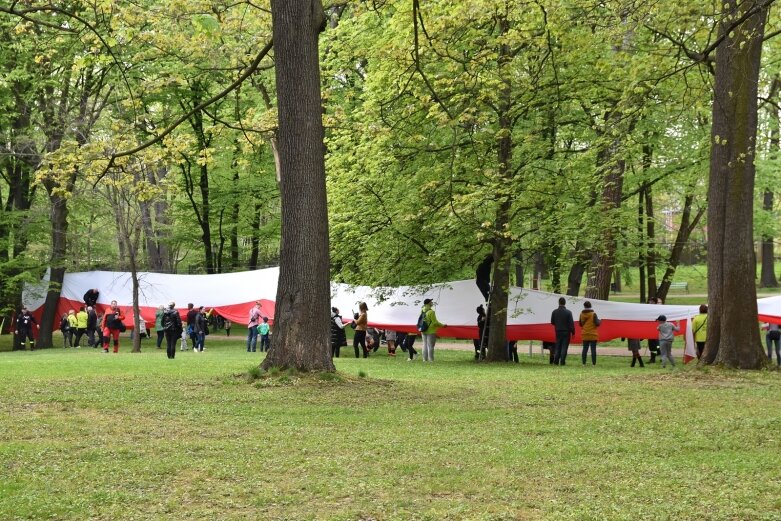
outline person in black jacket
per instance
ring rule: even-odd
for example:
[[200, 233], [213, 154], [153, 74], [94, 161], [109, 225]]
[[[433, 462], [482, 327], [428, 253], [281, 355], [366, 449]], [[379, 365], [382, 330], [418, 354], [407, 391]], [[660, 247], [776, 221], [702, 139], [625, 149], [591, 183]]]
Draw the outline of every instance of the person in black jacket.
[[339, 358], [340, 354], [340, 348], [343, 346], [347, 346], [346, 334], [344, 330], [345, 325], [337, 307], [331, 307], [330, 339], [332, 358]]
[[87, 306], [87, 313], [88, 316], [87, 321], [87, 342], [89, 347], [97, 348], [100, 341], [100, 338], [96, 341], [95, 335], [98, 330], [98, 316], [93, 306]]
[[481, 358], [481, 354], [485, 346], [487, 339], [487, 332], [485, 328], [486, 322], [486, 313], [482, 304], [476, 308], [477, 316], [478, 338], [473, 340], [475, 351], [475, 360], [479, 360]]
[[181, 317], [175, 307], [175, 302], [171, 301], [168, 306], [168, 309], [164, 312], [161, 323], [165, 334], [167, 346], [167, 355], [168, 359], [175, 359], [176, 347], [178, 341], [181, 336], [183, 330]]
[[575, 334], [574, 320], [571, 311], [565, 307], [566, 301], [564, 297], [559, 297], [559, 307], [551, 313], [551, 323], [554, 327], [556, 338], [556, 349], [554, 359], [554, 364], [559, 365], [565, 365], [567, 353], [571, 337]]
[[83, 299], [86, 306], [90, 307], [94, 307], [98, 301], [99, 295], [99, 291], [96, 287], [95, 289], [90, 289], [84, 294]]
[[40, 327], [35, 319], [26, 307], [23, 307], [17, 317], [15, 333], [21, 345], [20, 349], [24, 351], [28, 338], [31, 352], [34, 348], [34, 344], [33, 327], [39, 329]]
[[193, 328], [195, 336], [195, 344], [193, 350], [196, 352], [202, 353], [204, 349], [205, 339], [208, 330], [206, 314], [204, 312], [204, 307], [200, 306], [195, 314], [193, 322]]

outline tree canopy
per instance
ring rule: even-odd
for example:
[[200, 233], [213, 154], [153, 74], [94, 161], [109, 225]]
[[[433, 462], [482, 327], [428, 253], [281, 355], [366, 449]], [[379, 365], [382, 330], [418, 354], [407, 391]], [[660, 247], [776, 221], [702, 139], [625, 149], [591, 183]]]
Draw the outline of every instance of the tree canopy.
[[[329, 243], [319, 258], [330, 259], [330, 279], [372, 285], [422, 284], [472, 276], [485, 256], [492, 256], [492, 314], [499, 325], [505, 320], [507, 287], [546, 274], [553, 290], [608, 299], [611, 286], [638, 276], [642, 297], [665, 296], [685, 249], [715, 259], [707, 230], [714, 223], [713, 206], [714, 147], [723, 145], [712, 107], [726, 81], [722, 61], [740, 39], [763, 42], [763, 54], [756, 56], [755, 90], [740, 91], [755, 103], [744, 106], [756, 120], [751, 151], [735, 151], [737, 158], [749, 157], [751, 185], [739, 207], [747, 210], [741, 288], [753, 277], [754, 240], [763, 240], [762, 257], [773, 260], [778, 139], [777, 17], [771, 9], [772, 0], [694, 5], [665, 0], [648, 4], [628, 1], [405, 1], [322, 3], [308, 0], [284, 19], [293, 24], [303, 13], [322, 12], [315, 36], [320, 60], [294, 71], [302, 78], [318, 68], [324, 141]], [[281, 55], [273, 42], [272, 3], [243, 1], [129, 2], [28, 0], [0, 6], [0, 30], [6, 43], [0, 50], [0, 132], [3, 138], [0, 153], [0, 271], [2, 304], [7, 311], [21, 304], [20, 284], [52, 268], [51, 307], [64, 271], [101, 268], [213, 273], [284, 263], [285, 227], [300, 227], [320, 218], [302, 211], [322, 204], [309, 185], [319, 177], [313, 157], [296, 167], [289, 157], [303, 154], [307, 123], [294, 123], [285, 149], [279, 135], [291, 114], [278, 109], [290, 88], [279, 84], [281, 60], [302, 63], [301, 54]], [[285, 168], [303, 168], [309, 178], [288, 197], [309, 198], [285, 226], [285, 204], [297, 209], [298, 199], [283, 198]], [[120, 193], [139, 211], [125, 234], [117, 204]], [[505, 342], [500, 328], [492, 328], [490, 358], [498, 359]], [[730, 344], [756, 344], [759, 340], [742, 335]], [[750, 116], [745, 111], [730, 117], [728, 127]], [[775, 281], [763, 273], [763, 286]]]

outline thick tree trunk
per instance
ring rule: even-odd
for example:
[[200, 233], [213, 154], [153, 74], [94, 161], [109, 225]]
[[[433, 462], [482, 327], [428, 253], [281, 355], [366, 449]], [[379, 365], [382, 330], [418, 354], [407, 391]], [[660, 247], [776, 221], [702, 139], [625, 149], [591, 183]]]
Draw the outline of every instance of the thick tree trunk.
[[507, 254], [506, 246], [503, 241], [497, 241], [493, 252], [494, 260], [492, 266], [491, 292], [488, 312], [490, 316], [489, 321], [491, 325], [487, 346], [486, 361], [507, 361], [507, 343], [506, 336], [507, 314], [509, 298], [509, 258]]
[[[767, 13], [765, 9], [760, 9], [731, 31], [717, 50], [712, 121], [708, 221], [708, 282], [709, 304], [707, 342], [701, 364], [722, 364], [729, 367], [751, 369], [763, 367], [768, 361], [761, 344], [758, 326], [755, 278], [756, 267], [753, 243], [753, 211], [758, 80], [765, 21]], [[724, 0], [727, 12], [720, 28], [721, 35], [732, 22], [750, 9], [757, 9], [762, 2], [758, 0]]]
[[609, 300], [610, 288], [615, 266], [615, 259], [617, 244], [616, 236], [615, 213], [621, 206], [625, 161], [618, 157], [620, 146], [619, 138], [615, 138], [608, 147], [601, 152], [598, 157], [598, 167], [602, 174], [604, 182], [601, 198], [600, 212], [604, 222], [603, 241], [601, 247], [597, 250], [592, 258], [593, 273], [585, 294], [586, 298], [591, 298], [605, 300]]
[[66, 199], [57, 192], [53, 184], [46, 182], [46, 187], [50, 194], [51, 212], [51, 231], [52, 229], [49, 285], [44, 304], [38, 339], [36, 343], [36, 348], [48, 348], [53, 346], [52, 333], [55, 327], [57, 316], [57, 308], [65, 272], [67, 256], [68, 210]]
[[320, 84], [318, 37], [325, 21], [321, 0], [289, 0], [272, 2], [273, 34], [275, 53], [275, 69], [278, 101], [281, 214], [281, 235], [280, 268], [273, 333], [274, 343], [262, 366], [265, 370], [271, 367], [294, 368], [304, 371], [335, 371], [330, 354], [330, 313], [329, 240]]
[[[488, 320], [491, 325], [488, 335], [486, 361], [507, 361], [506, 329], [509, 294], [509, 249], [513, 241], [508, 238], [506, 232], [509, 228], [510, 223], [511, 195], [503, 194], [500, 199], [495, 218], [494, 227], [492, 277], [491, 292], [488, 313]], [[498, 62], [502, 77], [502, 85], [500, 89], [497, 114], [499, 131], [497, 135], [497, 167], [499, 178], [509, 182], [511, 178], [511, 165], [513, 149], [512, 134], [512, 119], [510, 113], [512, 101], [510, 76], [504, 68], [509, 62], [511, 51], [507, 44], [502, 43], [498, 50]], [[504, 35], [509, 29], [509, 22], [505, 17], [499, 17], [499, 31]], [[538, 277], [536, 272], [533, 277]]]

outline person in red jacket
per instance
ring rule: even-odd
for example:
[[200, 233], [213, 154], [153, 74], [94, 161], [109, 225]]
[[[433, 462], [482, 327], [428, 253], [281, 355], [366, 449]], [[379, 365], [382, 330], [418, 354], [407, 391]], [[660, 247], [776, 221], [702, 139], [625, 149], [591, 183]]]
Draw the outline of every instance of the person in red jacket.
[[119, 349], [119, 334], [124, 327], [121, 323], [125, 318], [115, 300], [112, 299], [110, 309], [104, 314], [101, 326], [103, 333], [103, 353], [109, 353], [109, 344], [110, 338], [113, 338], [114, 353], [118, 353]]

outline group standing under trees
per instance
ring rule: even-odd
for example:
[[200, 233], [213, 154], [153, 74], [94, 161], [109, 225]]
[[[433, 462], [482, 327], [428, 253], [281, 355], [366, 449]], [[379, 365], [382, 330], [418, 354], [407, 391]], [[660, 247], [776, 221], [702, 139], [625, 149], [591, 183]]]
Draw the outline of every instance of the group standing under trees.
[[[212, 212], [213, 140], [222, 129], [232, 129], [244, 139], [253, 133], [247, 117], [227, 120], [222, 100], [234, 92], [237, 107], [248, 107], [246, 81], [253, 86], [258, 107], [277, 106], [278, 128], [260, 130], [277, 175], [281, 207], [280, 277], [274, 331], [276, 346], [263, 365], [333, 371], [329, 345], [329, 274], [385, 284], [404, 278], [421, 283], [444, 279], [473, 263], [475, 241], [492, 252], [487, 360], [504, 359], [510, 265], [520, 253], [540, 251], [553, 260], [557, 270], [573, 265], [573, 287], [586, 275], [586, 296], [604, 297], [637, 215], [624, 199], [640, 186], [648, 203], [651, 185], [698, 189], [698, 183], [675, 178], [676, 170], [697, 173], [703, 163], [686, 166], [684, 155], [711, 149], [708, 194], [709, 338], [701, 363], [754, 369], [768, 363], [757, 332], [753, 216], [762, 43], [772, 52], [774, 31], [765, 31], [774, 0], [727, 0], [715, 14], [675, 2], [602, 4], [541, 2], [532, 7], [497, 1], [476, 9], [469, 3], [411, 1], [353, 5], [326, 13], [320, 0], [292, 0], [271, 5], [276, 100], [272, 100], [259, 64], [272, 48], [270, 42], [258, 53], [241, 52], [232, 71], [225, 89], [184, 75], [151, 96], [127, 104], [111, 97], [113, 85], [132, 93], [142, 70], [101, 32], [124, 31], [122, 5], [100, 7], [117, 10], [116, 27], [82, 22], [89, 13], [24, 3], [0, 8], [0, 28], [9, 39], [26, 32], [29, 42], [5, 49], [4, 68], [15, 73], [17, 63], [39, 63], [32, 74], [16, 74], [5, 104], [13, 148], [1, 157], [13, 194], [3, 211], [30, 211], [36, 172], [52, 209], [49, 260], [52, 274], [40, 342], [50, 345], [55, 308], [68, 256], [69, 223], [82, 174], [109, 171], [138, 179], [154, 172], [170, 174], [170, 155], [177, 157], [189, 205], [202, 225]], [[27, 246], [23, 219], [4, 219], [3, 276], [16, 284]], [[211, 6], [219, 16], [198, 15], [191, 36], [214, 42], [232, 19], [231, 4]], [[147, 211], [125, 235], [125, 247], [167, 229], [168, 225]], [[381, 245], [404, 241], [405, 264], [394, 261], [384, 249], [353, 252], [354, 235], [368, 233]], [[99, 127], [131, 130], [141, 145], [121, 151], [93, 131]], [[180, 110], [136, 110], [167, 96], [181, 97]], [[37, 53], [52, 32], [79, 45]], [[329, 119], [328, 154], [331, 207], [327, 207], [323, 117]], [[211, 229], [200, 225], [206, 267], [213, 267]], [[105, 60], [88, 60], [78, 53], [95, 37]], [[234, 169], [247, 162], [238, 143], [236, 157], [220, 161]], [[319, 39], [327, 38], [322, 55], [327, 76], [321, 93]], [[368, 220], [360, 230], [347, 229], [357, 211]], [[148, 152], [143, 169], [125, 158]], [[656, 139], [658, 158], [641, 149]], [[175, 132], [184, 121], [193, 132], [187, 136]], [[329, 245], [329, 209], [333, 223], [334, 245]], [[149, 74], [162, 65], [146, 59]], [[359, 186], [366, 197], [344, 193]], [[713, 89], [699, 74], [713, 74]], [[237, 215], [226, 204], [219, 215]], [[266, 20], [267, 12], [257, 9], [256, 20]], [[146, 251], [162, 251], [153, 239]], [[44, 88], [52, 82], [74, 88]], [[222, 237], [236, 245], [232, 230]], [[3, 296], [18, 306], [20, 296]]]

